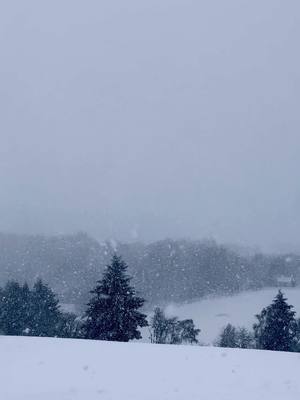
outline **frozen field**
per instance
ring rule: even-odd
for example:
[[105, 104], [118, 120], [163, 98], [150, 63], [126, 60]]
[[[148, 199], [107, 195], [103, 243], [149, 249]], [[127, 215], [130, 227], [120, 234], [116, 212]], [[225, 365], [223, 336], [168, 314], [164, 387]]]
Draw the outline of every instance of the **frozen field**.
[[202, 400], [298, 400], [300, 396], [300, 355], [293, 353], [280, 353], [249, 350], [228, 350], [210, 347], [156, 345], [137, 343], [130, 344], [73, 340], [11, 337], [0, 337], [0, 352], [1, 356], [0, 371], [0, 400]]
[[[277, 293], [278, 289], [273, 288], [258, 291], [244, 292], [235, 296], [227, 297], [217, 297], [199, 301], [183, 305], [169, 305], [166, 309], [167, 314], [177, 316], [181, 319], [186, 318], [193, 318], [197, 326], [201, 329], [201, 333], [199, 337], [200, 341], [206, 343], [212, 343], [218, 335], [222, 327], [228, 323], [251, 328], [255, 320], [255, 314], [259, 313], [264, 307], [271, 303]], [[298, 315], [300, 316], [300, 288], [285, 288], [283, 291], [290, 304], [294, 305]], [[147, 332], [144, 331], [144, 338], [146, 341]]]

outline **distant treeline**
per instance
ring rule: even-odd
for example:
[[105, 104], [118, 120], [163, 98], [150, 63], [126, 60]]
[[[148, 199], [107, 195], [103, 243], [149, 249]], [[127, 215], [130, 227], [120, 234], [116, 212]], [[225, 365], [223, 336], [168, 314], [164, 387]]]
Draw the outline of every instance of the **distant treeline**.
[[48, 283], [58, 295], [61, 303], [71, 303], [83, 307], [88, 301], [89, 291], [104, 270], [116, 250], [129, 265], [129, 270], [136, 288], [147, 300], [148, 305], [173, 301], [180, 302], [194, 300], [210, 294], [232, 294], [243, 290], [260, 288], [276, 284], [276, 277], [281, 275], [292, 276], [298, 281], [300, 257], [294, 254], [278, 255], [253, 254], [221, 245], [211, 240], [198, 241], [184, 240], [164, 240], [149, 244], [137, 243], [128, 244], [108, 242], [100, 243], [83, 233], [73, 235], [49, 237], [6, 234], [0, 234], [0, 284], [4, 285], [9, 280], [25, 281], [32, 285], [38, 277]]

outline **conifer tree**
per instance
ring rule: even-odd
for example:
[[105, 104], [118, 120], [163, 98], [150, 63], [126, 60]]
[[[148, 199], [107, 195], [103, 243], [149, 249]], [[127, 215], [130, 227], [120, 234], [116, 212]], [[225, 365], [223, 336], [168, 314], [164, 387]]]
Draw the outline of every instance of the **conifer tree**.
[[295, 319], [295, 311], [292, 310], [293, 306], [288, 304], [286, 299], [280, 289], [272, 304], [262, 310], [260, 314], [256, 316], [258, 321], [254, 326], [254, 334], [257, 348], [261, 349], [281, 351], [292, 351], [295, 349], [297, 340], [297, 323]]
[[34, 285], [31, 294], [30, 309], [31, 321], [29, 334], [32, 336], [36, 336], [53, 337], [57, 335], [57, 329], [61, 318], [61, 314], [59, 308], [59, 302], [56, 296], [52, 290], [45, 284], [44, 284], [40, 278]]
[[218, 341], [217, 344], [219, 347], [230, 348], [234, 348], [238, 347], [237, 342], [237, 332], [235, 327], [229, 323], [223, 329], [221, 333]]
[[236, 332], [236, 336], [237, 346], [239, 348], [246, 349], [250, 349], [254, 347], [254, 343], [253, 342], [254, 340], [253, 333], [247, 330], [246, 328], [242, 327], [241, 328], [237, 328]]
[[30, 326], [32, 322], [31, 307], [31, 292], [27, 283], [26, 281], [23, 286], [21, 288], [21, 303], [19, 311], [20, 321], [21, 321], [22, 329], [21, 334], [24, 335], [29, 335], [30, 333]]
[[230, 348], [237, 348], [248, 349], [253, 348], [253, 334], [243, 327], [236, 327], [228, 323], [222, 330], [220, 335], [215, 343], [215, 345], [219, 347]]
[[3, 334], [8, 335], [16, 335], [14, 336], [22, 335], [25, 331], [27, 327], [28, 317], [28, 297], [30, 292], [27, 284], [25, 283], [23, 287], [17, 282], [13, 281], [9, 281], [5, 286], [3, 290], [1, 290], [0, 307], [0, 330]]
[[141, 339], [141, 334], [137, 327], [143, 327], [148, 325], [145, 315], [138, 311], [144, 304], [144, 299], [136, 295], [135, 290], [130, 284], [131, 279], [126, 272], [128, 267], [124, 261], [119, 257], [114, 255], [110, 265], [108, 265], [104, 274], [102, 280], [98, 281], [96, 287], [91, 293], [93, 296], [88, 304], [88, 308], [86, 314], [85, 333], [85, 337], [89, 339], [93, 339], [128, 342], [133, 339]]
[[295, 351], [300, 352], [300, 321], [299, 317], [296, 321], [296, 340], [295, 338], [296, 342]]

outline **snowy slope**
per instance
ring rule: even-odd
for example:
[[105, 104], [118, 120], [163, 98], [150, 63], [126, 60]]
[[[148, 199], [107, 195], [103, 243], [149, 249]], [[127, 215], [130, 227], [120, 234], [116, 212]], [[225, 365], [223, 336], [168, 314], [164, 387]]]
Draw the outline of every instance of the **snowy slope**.
[[[181, 319], [188, 318], [193, 318], [197, 327], [201, 328], [201, 333], [199, 337], [200, 341], [204, 343], [211, 343], [215, 340], [223, 326], [229, 323], [239, 326], [244, 326], [250, 329], [255, 321], [255, 314], [258, 314], [263, 308], [271, 303], [279, 290], [275, 288], [256, 291], [249, 291], [241, 293], [235, 296], [209, 298], [204, 300], [182, 305], [169, 305], [165, 311], [170, 316], [177, 316]], [[283, 291], [290, 304], [294, 305], [296, 313], [300, 316], [300, 288], [284, 288]], [[143, 331], [143, 340], [146, 341], [149, 335], [147, 331]]]
[[295, 400], [300, 398], [300, 354], [293, 354], [245, 350], [229, 350], [207, 347], [157, 345], [134, 343], [129, 344], [72, 340], [33, 338], [0, 337], [0, 400], [185, 400]]

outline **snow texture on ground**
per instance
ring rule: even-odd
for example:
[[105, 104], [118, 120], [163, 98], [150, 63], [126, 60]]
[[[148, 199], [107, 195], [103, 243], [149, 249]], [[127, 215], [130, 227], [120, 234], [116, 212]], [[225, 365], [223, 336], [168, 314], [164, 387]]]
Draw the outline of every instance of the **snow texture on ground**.
[[192, 346], [175, 346], [134, 343], [130, 344], [77, 340], [36, 338], [2, 337], [0, 339], [0, 400], [181, 400], [295, 400], [300, 398], [300, 355], [295, 353], [284, 353]]

